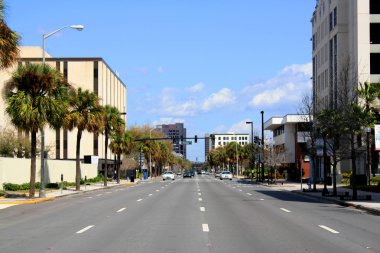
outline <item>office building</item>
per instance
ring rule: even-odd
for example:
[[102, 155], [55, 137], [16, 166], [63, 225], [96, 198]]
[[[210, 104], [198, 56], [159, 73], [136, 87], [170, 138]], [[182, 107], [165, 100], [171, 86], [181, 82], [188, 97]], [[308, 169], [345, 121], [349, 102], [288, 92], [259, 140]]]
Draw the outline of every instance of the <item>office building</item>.
[[185, 160], [187, 156], [186, 151], [186, 145], [182, 144], [182, 143], [181, 139], [185, 141], [186, 141], [186, 128], [185, 128], [183, 123], [177, 123], [173, 124], [167, 124], [157, 125], [156, 128], [158, 130], [165, 134], [168, 138], [173, 138], [173, 151], [178, 154], [182, 155]]
[[[206, 134], [205, 137], [205, 158], [207, 162], [207, 158], [210, 151], [220, 147], [226, 146], [227, 145], [231, 142], [236, 142], [241, 145], [243, 146], [249, 143], [250, 143], [250, 141], [249, 134], [244, 134], [224, 133], [226, 134], [218, 133], [215, 133], [211, 134]], [[210, 137], [212, 136], [213, 138]]]
[[[68, 58], [70, 57], [58, 58], [54, 57], [46, 53], [46, 64], [59, 70], [62, 74], [74, 88], [80, 88], [93, 92], [99, 96], [101, 105], [108, 105], [115, 106], [121, 112], [126, 112], [127, 108], [127, 90], [125, 85], [119, 77], [102, 58], [97, 57], [77, 58]], [[70, 131], [63, 129], [55, 130], [45, 127], [45, 142], [49, 159], [75, 159], [76, 155], [76, 129]], [[4, 83], [11, 78], [11, 74], [15, 71], [18, 65], [22, 65], [28, 63], [42, 63], [42, 48], [38, 47], [20, 47], [20, 56], [17, 63], [11, 68], [0, 71], [0, 89], [4, 88]], [[84, 132], [81, 141], [81, 159], [86, 155], [92, 155], [97, 156], [101, 159], [105, 158], [105, 142], [103, 134], [97, 134]], [[0, 106], [0, 129], [6, 128], [12, 125], [8, 116], [6, 115], [4, 106]], [[108, 159], [113, 159], [114, 155], [108, 149]], [[5, 103], [2, 97], [0, 97], [0, 104], [4, 105]], [[126, 121], [126, 115], [123, 116]]]

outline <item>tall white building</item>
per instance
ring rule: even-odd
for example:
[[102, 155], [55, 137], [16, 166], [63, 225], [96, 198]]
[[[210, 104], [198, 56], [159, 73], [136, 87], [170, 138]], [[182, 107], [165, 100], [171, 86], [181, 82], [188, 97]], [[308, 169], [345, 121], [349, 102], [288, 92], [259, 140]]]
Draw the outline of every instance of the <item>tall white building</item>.
[[[243, 146], [249, 143], [250, 143], [250, 141], [249, 134], [242, 134], [226, 133], [224, 134], [206, 134], [205, 137], [205, 153], [206, 161], [208, 155], [211, 150], [228, 145], [231, 142], [236, 142], [241, 145]], [[213, 138], [210, 137], [213, 136]]]
[[312, 24], [312, 45], [313, 67], [313, 94], [315, 109], [317, 111], [327, 108], [336, 108], [339, 89], [339, 84], [343, 70], [349, 66], [350, 75], [349, 78], [355, 78], [359, 82], [368, 82], [372, 83], [380, 81], [380, 0], [318, 0], [311, 20]]

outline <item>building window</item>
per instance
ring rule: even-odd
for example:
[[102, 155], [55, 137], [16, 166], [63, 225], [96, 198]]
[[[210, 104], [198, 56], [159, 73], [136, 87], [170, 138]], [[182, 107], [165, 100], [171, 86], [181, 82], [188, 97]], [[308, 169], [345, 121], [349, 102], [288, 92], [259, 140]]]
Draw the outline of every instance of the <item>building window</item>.
[[61, 146], [60, 143], [60, 135], [61, 129], [56, 129], [56, 159], [60, 159]]
[[335, 7], [333, 13], [333, 22], [334, 28], [337, 24], [337, 7]]
[[380, 44], [380, 23], [371, 23], [370, 26], [370, 43], [373, 44]]
[[333, 29], [333, 13], [331, 12], [329, 16], [329, 30], [332, 31]]
[[371, 53], [370, 56], [370, 74], [380, 74], [380, 53]]
[[370, 0], [370, 14], [380, 14], [380, 1], [378, 0]]

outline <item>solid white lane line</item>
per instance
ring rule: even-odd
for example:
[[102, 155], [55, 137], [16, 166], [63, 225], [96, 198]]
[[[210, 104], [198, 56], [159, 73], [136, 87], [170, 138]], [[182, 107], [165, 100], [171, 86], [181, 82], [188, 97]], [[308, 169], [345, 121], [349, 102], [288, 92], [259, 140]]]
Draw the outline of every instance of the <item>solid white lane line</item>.
[[198, 198], [199, 201], [202, 201], [202, 198]]
[[127, 208], [122, 208], [116, 212], [118, 212], [118, 213], [123, 211]]
[[319, 227], [328, 231], [335, 234], [339, 234], [339, 232], [324, 225], [318, 225]]
[[284, 208], [280, 208], [282, 211], [290, 213], [291, 211]]
[[205, 212], [205, 207], [200, 207], [200, 210], [201, 212]]
[[202, 224], [202, 228], [203, 232], [209, 232], [209, 228], [208, 224]]
[[144, 199], [138, 199], [137, 202], [139, 202], [143, 200]]
[[251, 193], [247, 193], [247, 195], [251, 196], [252, 194]]
[[92, 228], [93, 227], [95, 226], [93, 225], [89, 225], [91, 226], [88, 226], [76, 232], [78, 234], [84, 233], [86, 231]]

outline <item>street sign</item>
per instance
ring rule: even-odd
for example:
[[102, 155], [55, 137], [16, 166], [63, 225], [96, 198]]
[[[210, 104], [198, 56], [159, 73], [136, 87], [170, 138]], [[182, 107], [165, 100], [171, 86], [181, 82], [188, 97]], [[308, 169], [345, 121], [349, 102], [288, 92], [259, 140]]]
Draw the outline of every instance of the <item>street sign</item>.
[[184, 145], [192, 145], [192, 141], [182, 141], [181, 144]]

